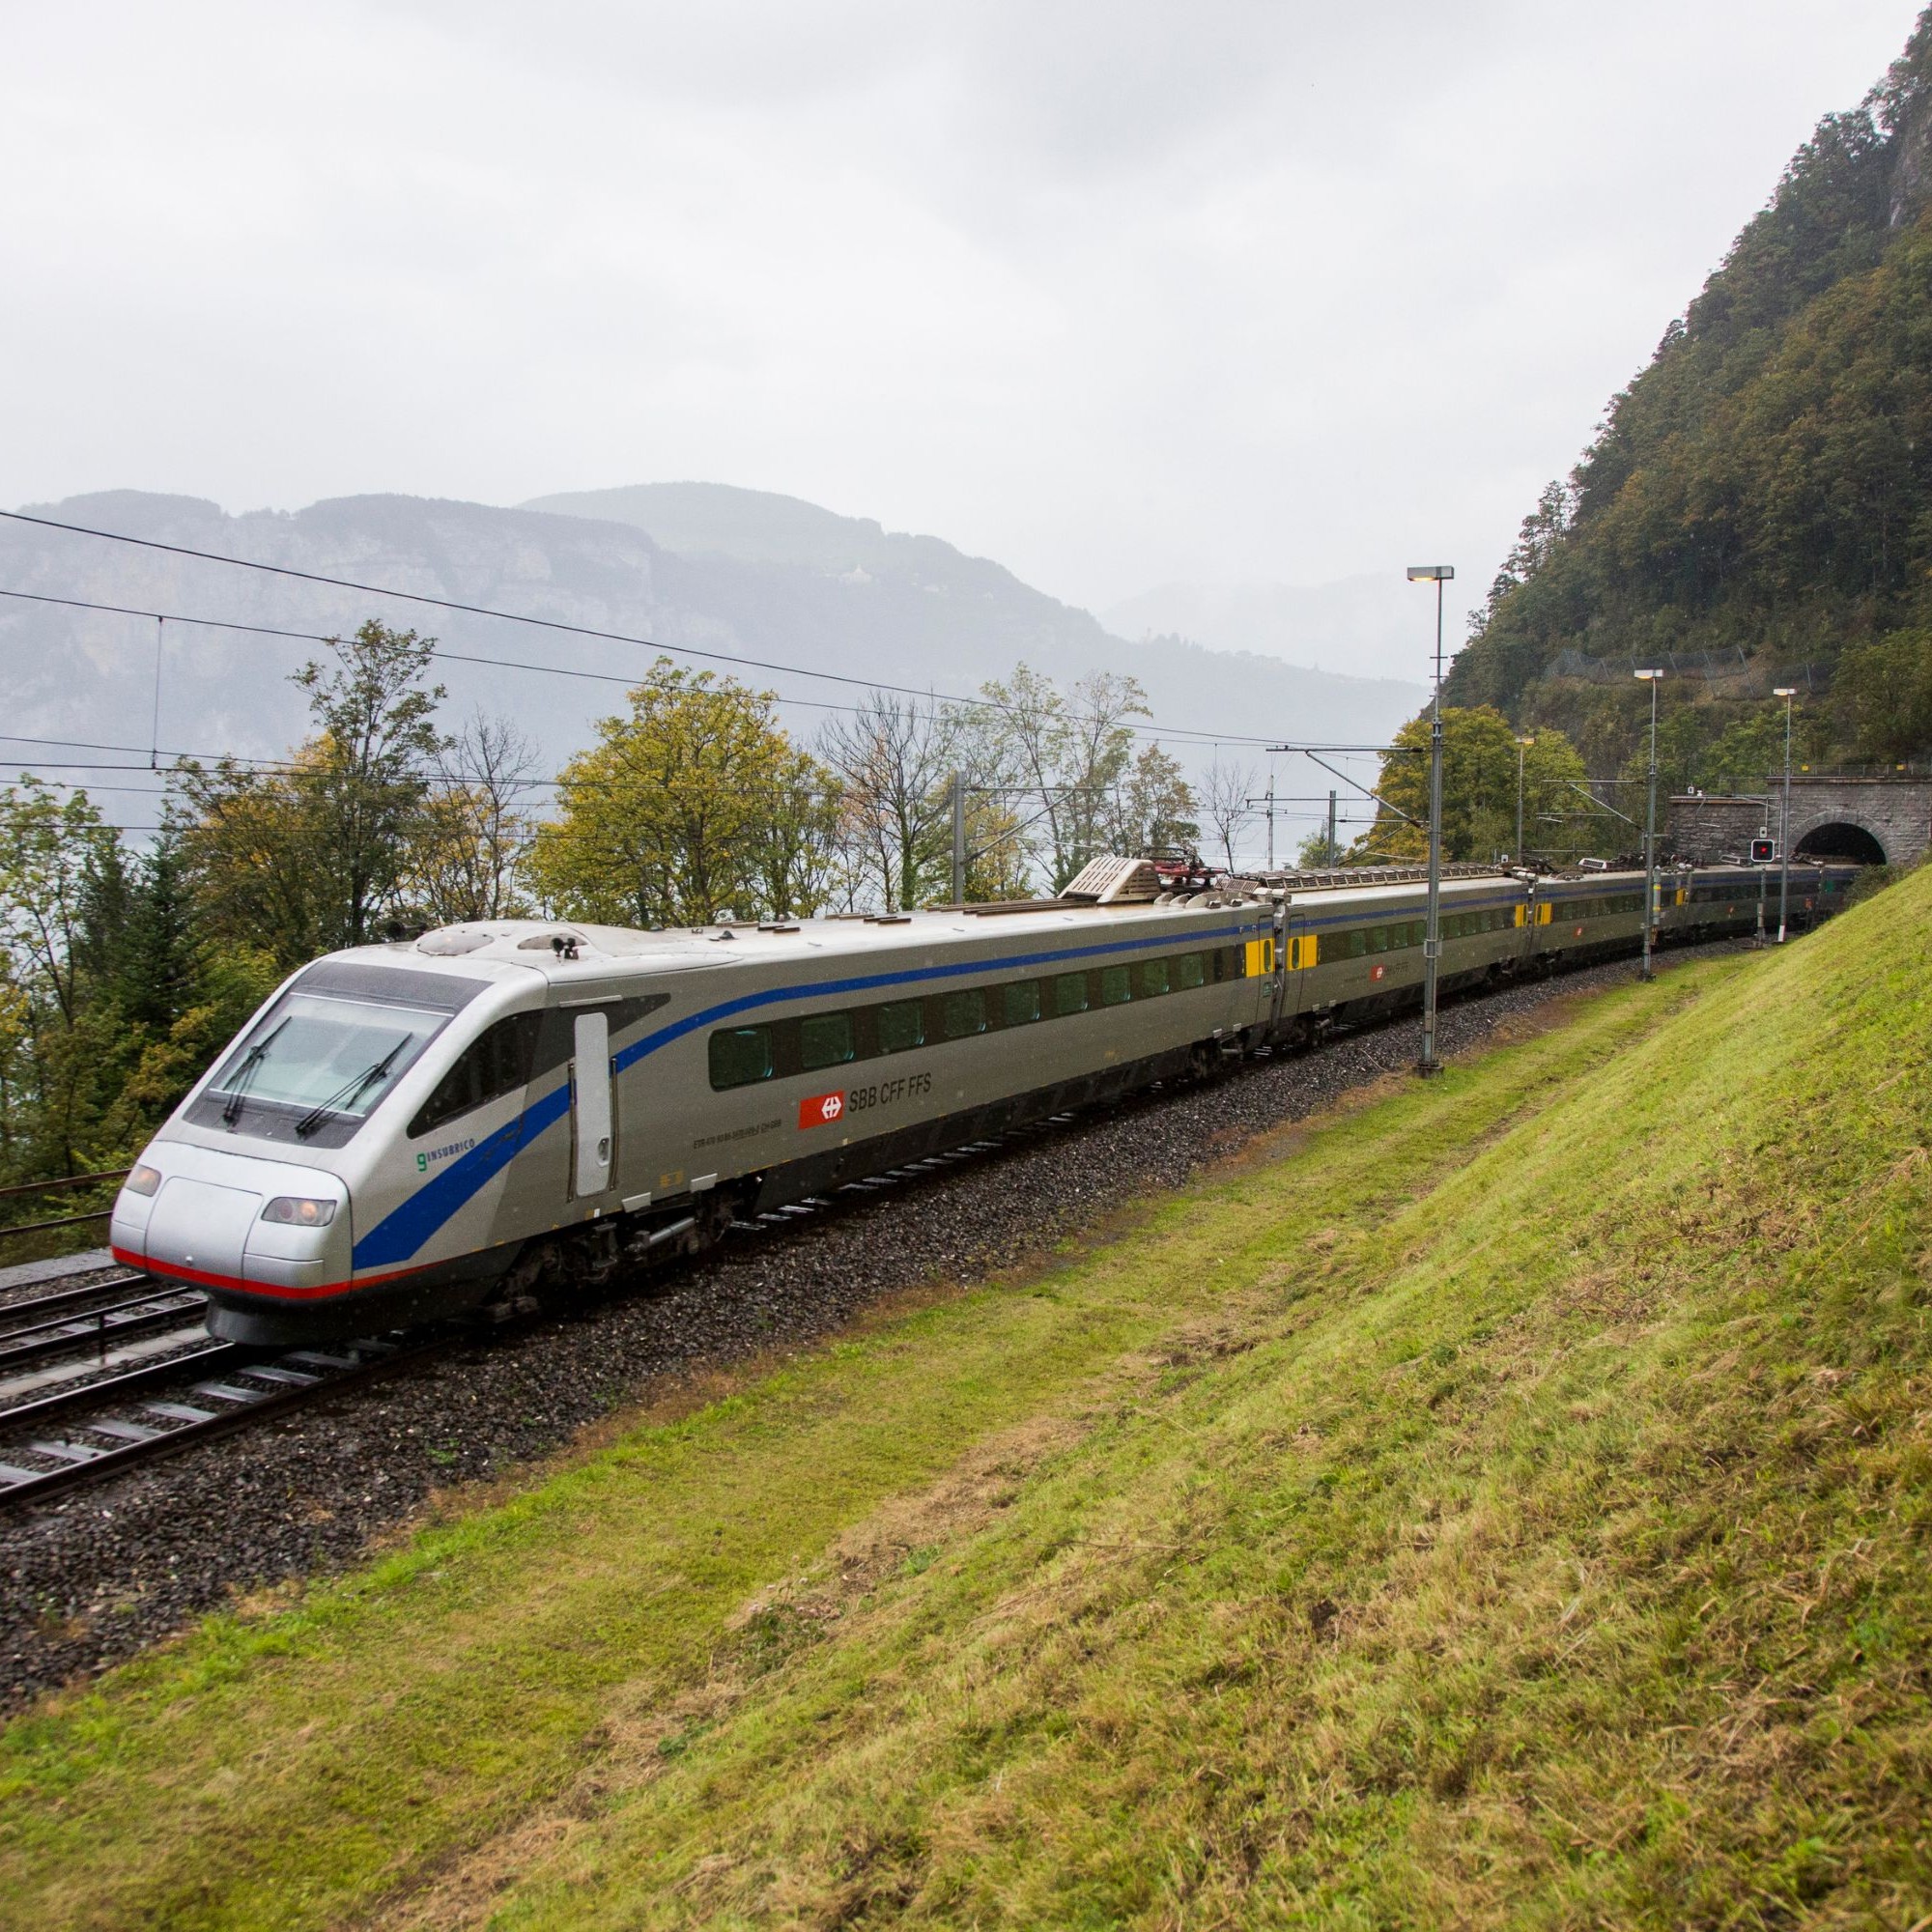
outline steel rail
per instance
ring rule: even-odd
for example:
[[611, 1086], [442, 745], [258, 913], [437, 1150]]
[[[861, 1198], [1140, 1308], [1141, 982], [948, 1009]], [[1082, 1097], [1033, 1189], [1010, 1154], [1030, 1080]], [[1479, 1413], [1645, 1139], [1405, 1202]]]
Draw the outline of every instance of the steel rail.
[[[7, 1443], [0, 1439], [0, 1511], [49, 1497], [245, 1429], [254, 1424], [378, 1380], [440, 1352], [448, 1346], [446, 1335], [413, 1343], [366, 1338], [335, 1346], [352, 1356], [298, 1348], [268, 1358], [269, 1351], [227, 1343], [0, 1411], [0, 1437], [17, 1441], [18, 1429], [85, 1411], [71, 1428], [120, 1438], [122, 1446], [106, 1450], [73, 1442], [21, 1444], [43, 1462], [62, 1458], [62, 1467], [29, 1471], [6, 1463]], [[1087, 1109], [1075, 1107], [838, 1185], [834, 1194], [861, 1196], [918, 1180], [1050, 1130], [1077, 1125]], [[836, 1203], [814, 1195], [730, 1225], [747, 1234], [767, 1233], [813, 1219]], [[110, 1413], [146, 1390], [181, 1384], [184, 1375], [199, 1376], [180, 1391], [199, 1401], [139, 1405], [154, 1420], [128, 1424]], [[1406, 1016], [1377, 1013], [1336, 1028], [1342, 1034], [1377, 1031]], [[206, 1378], [212, 1367], [270, 1384], [258, 1391]], [[1458, 998], [1480, 1004], [1487, 988], [1458, 989]], [[1284, 1044], [1264, 1049], [1267, 1058], [1292, 1049]], [[1170, 1084], [1154, 1082], [1150, 1098]]]
[[[122, 1446], [104, 1449], [68, 1439], [0, 1445], [0, 1511], [37, 1502], [252, 1427], [259, 1422], [376, 1380], [440, 1351], [447, 1344], [440, 1338], [412, 1347], [369, 1339], [340, 1345], [342, 1353], [294, 1349], [270, 1360], [234, 1361], [258, 1352], [226, 1343], [189, 1359], [190, 1371], [205, 1371], [218, 1354], [231, 1366], [231, 1376], [269, 1383], [267, 1388], [248, 1390], [230, 1378], [194, 1379], [179, 1390], [182, 1401], [127, 1403], [131, 1377], [0, 1414], [0, 1426], [11, 1438], [20, 1422], [49, 1420], [54, 1409], [93, 1408], [68, 1425], [70, 1432], [105, 1435]], [[24, 1453], [61, 1464], [49, 1469], [25, 1469], [4, 1459]], [[168, 1379], [180, 1383], [184, 1365], [180, 1359], [161, 1366]], [[149, 1386], [163, 1386], [161, 1372], [141, 1372]], [[131, 1407], [131, 1419], [110, 1412]]]
[[[107, 1279], [0, 1304], [0, 1324], [23, 1314], [42, 1316], [65, 1308], [75, 1308], [100, 1294], [121, 1289], [151, 1277], [139, 1272], [124, 1270]], [[54, 1275], [48, 1279], [63, 1280], [72, 1277]], [[0, 1342], [6, 1339], [6, 1332], [0, 1332]], [[77, 1268], [74, 1273], [91, 1271]]]
[[0, 1227], [0, 1237], [50, 1231], [111, 1218], [114, 1210], [110, 1208], [38, 1221]]
[[131, 1169], [102, 1171], [38, 1181], [30, 1181], [0, 1186], [0, 1200], [48, 1193], [104, 1181], [125, 1179]]
[[94, 1350], [103, 1354], [111, 1342], [165, 1327], [181, 1319], [206, 1310], [206, 1296], [192, 1288], [162, 1289], [91, 1309], [77, 1310], [34, 1324], [0, 1332], [0, 1377], [15, 1367], [82, 1350]]

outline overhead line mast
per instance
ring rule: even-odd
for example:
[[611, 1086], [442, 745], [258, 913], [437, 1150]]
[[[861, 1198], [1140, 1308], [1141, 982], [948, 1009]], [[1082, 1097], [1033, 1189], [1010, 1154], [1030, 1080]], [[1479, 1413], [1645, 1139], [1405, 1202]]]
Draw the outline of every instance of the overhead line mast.
[[1440, 896], [1443, 732], [1441, 709], [1444, 584], [1455, 577], [1453, 565], [1410, 566], [1406, 574], [1410, 582], [1434, 582], [1437, 591], [1436, 636], [1432, 700], [1431, 755], [1427, 913], [1424, 956], [1424, 996], [1421, 1056], [1417, 1071], [1426, 1078], [1441, 1071], [1436, 1052], [1437, 987], [1440, 948]]

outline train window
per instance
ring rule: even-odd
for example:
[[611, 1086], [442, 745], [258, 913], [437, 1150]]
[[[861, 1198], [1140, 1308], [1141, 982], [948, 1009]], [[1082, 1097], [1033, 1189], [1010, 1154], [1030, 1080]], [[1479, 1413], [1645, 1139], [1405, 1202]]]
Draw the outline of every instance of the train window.
[[1037, 980], [1008, 983], [1003, 989], [1003, 1005], [1004, 1024], [1009, 1027], [1031, 1023], [1040, 1018], [1040, 985]]
[[811, 1070], [852, 1061], [855, 1057], [853, 1022], [850, 1012], [834, 1012], [806, 1016], [800, 1022], [800, 1064], [802, 1070]]
[[889, 1054], [916, 1048], [924, 1044], [925, 1036], [923, 1001], [915, 999], [879, 1006], [874, 1014], [880, 1052]]
[[1123, 965], [1102, 968], [1099, 976], [1101, 1004], [1109, 1007], [1128, 1002], [1132, 996], [1129, 969]]
[[408, 1125], [409, 1136], [414, 1138], [527, 1084], [541, 1014], [527, 1011], [500, 1019], [465, 1049]]
[[1177, 986], [1183, 991], [1202, 987], [1206, 981], [1205, 961], [1201, 953], [1190, 953], [1179, 956], [1175, 962]]
[[709, 1042], [710, 1083], [714, 1090], [723, 1091], [770, 1078], [774, 1068], [772, 1032], [768, 1026], [718, 1030], [711, 1035]]
[[1087, 977], [1083, 973], [1061, 976], [1054, 980], [1056, 1016], [1066, 1016], [1086, 1011], [1088, 1008]]
[[1365, 929], [1362, 936], [1367, 953], [1379, 953], [1388, 950], [1389, 933], [1387, 927], [1374, 927]]
[[942, 1025], [944, 1038], [951, 1039], [966, 1037], [983, 1033], [986, 1029], [986, 1011], [984, 992], [979, 988], [945, 994], [942, 1004]]
[[1171, 990], [1170, 962], [1164, 958], [1143, 961], [1139, 968], [1139, 992], [1142, 997], [1152, 997], [1165, 994]]
[[1337, 956], [1356, 958], [1365, 956], [1367, 935], [1364, 929], [1358, 928], [1336, 936], [1337, 940]]

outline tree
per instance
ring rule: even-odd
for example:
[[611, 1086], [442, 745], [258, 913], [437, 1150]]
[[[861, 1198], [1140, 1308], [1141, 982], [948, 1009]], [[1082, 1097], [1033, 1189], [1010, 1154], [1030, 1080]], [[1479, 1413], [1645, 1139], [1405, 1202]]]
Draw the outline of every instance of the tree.
[[1118, 804], [1113, 795], [1133, 763], [1134, 718], [1149, 716], [1145, 695], [1136, 680], [1107, 672], [1090, 673], [1064, 696], [1049, 679], [1021, 664], [1008, 682], [988, 682], [981, 690], [993, 709], [983, 727], [986, 738], [985, 765], [997, 783], [1030, 795], [1032, 848], [1053, 893], [1059, 893], [1106, 844], [1110, 829], [1118, 829]]
[[102, 876], [120, 874], [117, 840], [83, 791], [59, 801], [48, 786], [29, 774], [0, 791], [0, 941], [14, 959], [19, 982], [50, 1003], [65, 1024], [71, 1025], [78, 1014], [86, 938], [84, 923], [91, 894], [98, 896]]
[[753, 830], [750, 849], [750, 866], [754, 902], [762, 912], [777, 920], [810, 917], [824, 909], [838, 892], [841, 801], [838, 774], [810, 754], [790, 747], [775, 763], [768, 805]]
[[1115, 851], [1130, 855], [1151, 850], [1184, 848], [1191, 851], [1200, 839], [1200, 826], [1191, 816], [1194, 807], [1192, 792], [1178, 762], [1154, 744], [1147, 746], [1122, 775], [1111, 797], [1107, 816], [1107, 844]]
[[1217, 757], [1207, 770], [1200, 789], [1199, 804], [1228, 870], [1236, 869], [1236, 846], [1237, 830], [1249, 814], [1248, 799], [1255, 795], [1262, 780], [1257, 767], [1226, 765]]
[[[1443, 708], [1443, 860], [1491, 862], [1501, 852], [1514, 852], [1518, 785], [1518, 735], [1502, 714], [1486, 706]], [[1580, 787], [1585, 776], [1581, 758], [1560, 730], [1539, 727], [1523, 760], [1525, 844], [1549, 858], [1571, 858], [1602, 848], [1605, 824], [1614, 824]], [[1349, 863], [1417, 862], [1427, 857], [1430, 781], [1430, 719], [1426, 712], [1401, 728], [1383, 760], [1376, 790], [1383, 803], [1370, 830], [1350, 849]]]
[[403, 894], [424, 924], [440, 925], [521, 916], [526, 909], [522, 899], [520, 875], [535, 827], [526, 803], [532, 792], [536, 747], [509, 721], [477, 713], [438, 754], [438, 785], [425, 797], [423, 822], [412, 844]]
[[890, 694], [872, 693], [851, 718], [836, 718], [827, 724], [820, 742], [821, 754], [843, 789], [843, 838], [860, 876], [859, 897], [888, 913], [919, 905], [951, 888], [951, 780], [973, 755], [957, 711]]
[[436, 641], [369, 621], [351, 639], [329, 639], [333, 667], [312, 661], [293, 677], [306, 692], [316, 728], [283, 768], [265, 770], [225, 758], [210, 769], [185, 759], [174, 772], [183, 809], [183, 847], [210, 930], [238, 944], [263, 945], [291, 969], [322, 952], [368, 943], [406, 906], [413, 861], [438, 832], [432, 802], [436, 765], [450, 744], [433, 723], [443, 687], [422, 687]]
[[1326, 822], [1299, 839], [1297, 849], [1297, 864], [1302, 869], [1311, 870], [1326, 869], [1332, 865], [1334, 856], [1330, 852]]
[[1849, 649], [1841, 656], [1832, 695], [1847, 735], [1863, 757], [1889, 764], [1923, 757], [1932, 751], [1932, 627], [1897, 630], [1873, 642]]
[[529, 862], [529, 872], [544, 901], [567, 917], [644, 927], [703, 924], [724, 914], [772, 913], [781, 897], [787, 914], [803, 911], [812, 874], [802, 850], [781, 842], [814, 840], [819, 781], [774, 719], [776, 697], [708, 672], [691, 672], [661, 657], [630, 696], [630, 713], [598, 722], [598, 743], [571, 760], [560, 777], [560, 816], [537, 829]]
[[90, 907], [98, 917], [126, 891], [116, 838], [83, 792], [57, 799], [50, 788], [30, 775], [0, 791], [0, 945], [5, 949], [6, 972], [0, 986], [0, 1054], [4, 1054], [5, 1151], [13, 1173], [70, 1174], [95, 1112], [103, 1077], [101, 1047], [88, 1024], [88, 951], [105, 945], [105, 934], [87, 928]]

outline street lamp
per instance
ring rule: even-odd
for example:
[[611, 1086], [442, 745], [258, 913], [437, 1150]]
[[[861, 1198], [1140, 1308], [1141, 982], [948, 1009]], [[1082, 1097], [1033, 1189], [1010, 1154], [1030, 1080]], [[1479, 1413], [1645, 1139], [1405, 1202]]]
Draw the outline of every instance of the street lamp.
[[1780, 906], [1777, 944], [1785, 943], [1787, 924], [1789, 874], [1789, 831], [1791, 818], [1792, 743], [1793, 702], [1796, 687], [1774, 688], [1773, 695], [1785, 699], [1786, 719], [1782, 818], [1780, 839]]
[[1655, 848], [1656, 789], [1658, 773], [1657, 756], [1658, 685], [1664, 673], [1661, 668], [1635, 669], [1635, 677], [1650, 684], [1651, 703], [1648, 776], [1648, 800], [1645, 838], [1646, 886], [1640, 978], [1645, 980], [1653, 980], [1652, 949], [1657, 898]]
[[1515, 855], [1518, 866], [1524, 863], [1523, 839], [1524, 836], [1524, 761], [1526, 750], [1535, 743], [1533, 736], [1518, 736], [1515, 741], [1519, 752], [1519, 787]]
[[1430, 804], [1426, 933], [1424, 952], [1424, 992], [1422, 1048], [1418, 1070], [1425, 1078], [1441, 1070], [1435, 1050], [1438, 963], [1440, 951], [1440, 886], [1443, 737], [1440, 701], [1443, 671], [1443, 585], [1456, 575], [1451, 565], [1410, 566], [1406, 573], [1409, 582], [1434, 582], [1438, 592], [1435, 676], [1432, 705]]

